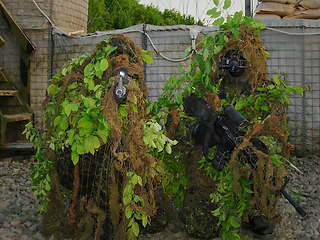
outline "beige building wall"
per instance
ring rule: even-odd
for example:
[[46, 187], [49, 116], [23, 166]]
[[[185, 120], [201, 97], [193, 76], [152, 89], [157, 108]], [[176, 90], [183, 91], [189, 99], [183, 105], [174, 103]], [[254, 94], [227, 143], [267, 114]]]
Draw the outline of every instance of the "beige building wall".
[[81, 0], [83, 1], [75, 0], [67, 0], [69, 1], [61, 0], [53, 0], [53, 7], [52, 18], [55, 25], [66, 33], [78, 31], [83, 31], [85, 34], [87, 31], [88, 6], [88, 0]]
[[[35, 121], [42, 124], [43, 118], [43, 113], [42, 104], [45, 97], [45, 92], [48, 86], [51, 77], [52, 53], [52, 49], [53, 43], [51, 37], [52, 26], [50, 20], [58, 28], [66, 33], [81, 31], [86, 34], [87, 28], [88, 4], [88, 0], [1, 0], [5, 5], [15, 20], [30, 39], [36, 48], [36, 51], [30, 60], [30, 76], [29, 80], [30, 90], [30, 99], [26, 99], [29, 103], [35, 115]], [[20, 64], [19, 59], [20, 49], [17, 40], [10, 32], [5, 23], [0, 21], [0, 33], [6, 42], [0, 52], [0, 63], [8, 73], [9, 76], [16, 85], [19, 89], [21, 84], [20, 75]]]

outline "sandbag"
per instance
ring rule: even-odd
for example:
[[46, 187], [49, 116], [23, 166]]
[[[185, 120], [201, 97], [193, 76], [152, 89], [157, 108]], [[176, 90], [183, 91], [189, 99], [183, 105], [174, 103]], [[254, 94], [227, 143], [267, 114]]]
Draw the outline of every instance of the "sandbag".
[[320, 8], [320, 0], [302, 0], [299, 2], [299, 6], [300, 5], [305, 8], [310, 9], [316, 9]]
[[258, 0], [261, 2], [272, 2], [286, 4], [291, 4], [298, 5], [301, 0]]
[[319, 19], [320, 17], [320, 9], [311, 9], [302, 11], [298, 9], [292, 14], [284, 17], [282, 18], [285, 19]]
[[296, 9], [295, 5], [293, 4], [284, 4], [272, 2], [261, 2], [258, 6], [255, 11], [256, 14], [273, 14], [281, 16], [281, 17], [293, 14]]
[[278, 15], [274, 14], [255, 14], [254, 19], [280, 19], [282, 18]]

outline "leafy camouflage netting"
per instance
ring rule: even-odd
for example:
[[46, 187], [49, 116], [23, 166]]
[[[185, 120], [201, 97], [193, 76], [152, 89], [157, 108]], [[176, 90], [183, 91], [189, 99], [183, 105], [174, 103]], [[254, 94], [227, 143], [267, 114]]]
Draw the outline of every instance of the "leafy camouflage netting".
[[[228, 30], [224, 33], [228, 40], [224, 43], [222, 52], [211, 56], [213, 64], [210, 78], [218, 91], [222, 89], [227, 93], [227, 101], [233, 101], [247, 119], [254, 124], [250, 126], [249, 131], [243, 138], [243, 142], [237, 145], [230, 158], [228, 169], [232, 174], [232, 191], [236, 194], [240, 194], [240, 181], [251, 182], [249, 204], [247, 213], [242, 217], [244, 221], [248, 221], [248, 215], [265, 215], [273, 224], [280, 223], [281, 217], [276, 206], [279, 196], [278, 191], [282, 186], [286, 171], [285, 166], [274, 164], [269, 153], [275, 153], [281, 156], [288, 157], [292, 147], [287, 141], [288, 131], [286, 108], [286, 103], [270, 97], [268, 90], [269, 85], [274, 83], [268, 79], [266, 64], [266, 53], [261, 41], [260, 35], [256, 29], [243, 24], [239, 28], [239, 39], [235, 38], [232, 32]], [[212, 177], [207, 175], [209, 167], [200, 169], [199, 161], [202, 156], [202, 146], [195, 146], [190, 132], [196, 120], [185, 115], [180, 109], [173, 105], [167, 127], [170, 138], [178, 140], [179, 144], [174, 148], [180, 155], [182, 161], [186, 167], [186, 175], [189, 179], [185, 199], [185, 204], [183, 212], [188, 211], [183, 217], [188, 231], [195, 237], [201, 238], [208, 237], [214, 237], [214, 232], [210, 227], [216, 223], [217, 219], [208, 219], [203, 216], [209, 216], [205, 209], [198, 206], [205, 205], [212, 210], [219, 208], [219, 201], [217, 205], [204, 203], [211, 193], [217, 192], [220, 182], [214, 182]], [[240, 50], [247, 62], [245, 72], [240, 76], [233, 76], [219, 67], [220, 58], [233, 50]], [[208, 91], [202, 82], [195, 81], [193, 86], [215, 111], [221, 111], [221, 101], [216, 92]], [[266, 96], [265, 101], [268, 107], [261, 110], [255, 109], [254, 100], [261, 101], [260, 96]], [[261, 139], [264, 144], [262, 148], [254, 144], [249, 140], [254, 138]], [[242, 164], [251, 160], [247, 158], [257, 158], [257, 164], [253, 167]], [[208, 69], [205, 61], [197, 57], [199, 69]], [[210, 36], [204, 40], [205, 45], [211, 41]], [[203, 195], [203, 201], [196, 199], [198, 195]], [[249, 156], [242, 153], [250, 148]], [[248, 104], [249, 95], [253, 105]], [[211, 154], [214, 156], [216, 150], [212, 149]], [[206, 51], [211, 52], [210, 47]], [[194, 199], [193, 203], [188, 199]], [[268, 149], [263, 148], [266, 144]], [[201, 67], [202, 63], [206, 67]], [[202, 216], [201, 220], [198, 216]]]
[[[144, 122], [147, 117], [145, 111], [147, 88], [144, 81], [142, 55], [142, 51], [128, 38], [121, 35], [115, 35], [97, 45], [96, 51], [90, 55], [80, 57], [72, 62], [58, 74], [54, 77], [48, 89], [48, 94], [44, 104], [46, 111], [48, 142], [51, 136], [61, 136], [50, 145], [51, 149], [46, 156], [53, 161], [55, 169], [51, 175], [52, 187], [49, 194], [50, 202], [42, 220], [44, 230], [49, 233], [56, 232], [61, 232], [75, 236], [79, 239], [86, 239], [93, 234], [96, 239], [126, 239], [128, 221], [125, 212], [124, 200], [131, 210], [142, 213], [147, 217], [155, 214], [156, 208], [154, 193], [156, 186], [155, 174], [150, 174], [156, 161], [149, 152], [143, 141], [144, 131]], [[125, 77], [128, 81], [125, 86], [128, 92], [126, 100], [120, 104], [116, 103], [113, 92], [114, 87], [120, 79], [116, 72], [119, 68], [126, 68], [129, 74]], [[128, 188], [129, 192], [128, 197], [135, 194], [144, 200], [123, 199], [122, 194], [129, 183], [129, 176], [136, 181], [135, 185]], [[63, 201], [62, 192], [69, 193], [70, 201]]]

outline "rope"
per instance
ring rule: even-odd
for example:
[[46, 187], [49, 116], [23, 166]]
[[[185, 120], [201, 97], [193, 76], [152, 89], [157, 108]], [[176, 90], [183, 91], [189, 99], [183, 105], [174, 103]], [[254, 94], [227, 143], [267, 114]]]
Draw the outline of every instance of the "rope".
[[37, 8], [43, 15], [48, 21], [52, 26], [54, 28], [60, 31], [61, 31], [61, 32], [66, 34], [64, 31], [54, 25], [54, 24], [51, 20], [46, 14], [39, 6], [35, 1], [36, 0], [32, 0], [35, 5]]

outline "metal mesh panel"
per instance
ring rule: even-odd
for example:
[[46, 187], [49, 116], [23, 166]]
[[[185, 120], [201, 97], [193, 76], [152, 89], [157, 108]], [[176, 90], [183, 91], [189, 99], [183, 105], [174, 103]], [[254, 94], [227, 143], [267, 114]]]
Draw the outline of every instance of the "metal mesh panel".
[[269, 55], [267, 62], [269, 78], [282, 72], [287, 73], [288, 86], [310, 86], [313, 91], [307, 92], [302, 96], [296, 93], [288, 96], [290, 103], [288, 107], [288, 123], [290, 127], [290, 135], [289, 140], [296, 147], [295, 152], [299, 155], [303, 155], [311, 153], [319, 153], [320, 130], [320, 110], [319, 112], [320, 103], [319, 98], [320, 94], [319, 81], [320, 46], [319, 39], [320, 41], [319, 21], [310, 21], [300, 20], [294, 21], [291, 20], [287, 21], [262, 21], [265, 25], [270, 27], [262, 31], [263, 42]]
[[[149, 32], [147, 28], [147, 32], [158, 50], [161, 53], [166, 57], [173, 60], [177, 60], [182, 59], [186, 48], [191, 47], [191, 40], [189, 34], [188, 29], [178, 29], [163, 31], [164, 30], [156, 31]], [[178, 66], [186, 66], [189, 61], [187, 60], [179, 62], [171, 61], [164, 58], [158, 55], [158, 56], [154, 58], [154, 63], [150, 64], [146, 64], [146, 80], [148, 85], [149, 91], [149, 98], [153, 103], [161, 95], [165, 82], [171, 77], [169, 76], [178, 75], [179, 71]], [[150, 41], [148, 41], [147, 50], [153, 50], [153, 48]]]
[[[104, 32], [97, 32], [95, 33], [72, 38], [67, 36], [67, 35], [56, 32], [54, 32], [53, 37], [54, 42], [53, 65], [53, 75], [60, 71], [61, 67], [66, 64], [72, 59], [84, 54], [93, 52], [97, 44], [113, 34], [120, 34], [125, 31], [119, 30]], [[126, 36], [130, 37], [135, 43], [137, 45], [141, 47], [142, 43], [142, 34], [138, 31], [142, 31], [143, 25], [139, 25], [132, 27], [125, 30], [127, 32]]]
[[[122, 33], [132, 38], [135, 44], [146, 50], [153, 50], [153, 44], [161, 54], [170, 59], [182, 59], [185, 49], [191, 46], [190, 29], [197, 28], [200, 32], [196, 41], [201, 40], [206, 33], [213, 31], [217, 28], [211, 27], [187, 26], [182, 25], [162, 27], [141, 24], [126, 29], [82, 35], [77, 37], [69, 37], [54, 30], [52, 41], [47, 20], [31, 1], [29, 5], [25, 2], [17, 4], [16, 0], [6, 0], [5, 3], [7, 7], [35, 45], [37, 49], [30, 62], [30, 75], [31, 107], [35, 110], [36, 120], [40, 121], [42, 113], [41, 105], [44, 98], [49, 79], [61, 69], [61, 67], [77, 56], [92, 52], [98, 42], [113, 34]], [[260, 20], [268, 27], [261, 31], [263, 38], [263, 42], [269, 54], [267, 65], [270, 78], [280, 72], [286, 72], [289, 86], [309, 84], [313, 90], [307, 93], [302, 97], [298, 94], [289, 95], [290, 105], [288, 109], [289, 117], [288, 121], [291, 129], [290, 140], [301, 154], [312, 153], [319, 153], [320, 131], [319, 121], [320, 112], [319, 87], [320, 40], [319, 29], [320, 21], [300, 20]], [[154, 101], [161, 95], [164, 84], [170, 76], [177, 75], [179, 71], [178, 66], [187, 66], [191, 59], [180, 62], [170, 61], [160, 56], [156, 56], [154, 64], [145, 64], [145, 76], [149, 91], [149, 100]], [[13, 80], [19, 85], [20, 78], [19, 73], [19, 45], [1, 18], [0, 23], [0, 34], [6, 41], [0, 52], [0, 62]], [[49, 14], [50, 6], [46, 1], [36, 1], [44, 11]], [[25, 21], [27, 14], [31, 16], [28, 25]], [[144, 31], [149, 35], [150, 39], [145, 35]], [[21, 11], [21, 4], [24, 4]]]

